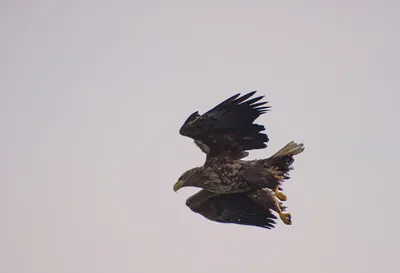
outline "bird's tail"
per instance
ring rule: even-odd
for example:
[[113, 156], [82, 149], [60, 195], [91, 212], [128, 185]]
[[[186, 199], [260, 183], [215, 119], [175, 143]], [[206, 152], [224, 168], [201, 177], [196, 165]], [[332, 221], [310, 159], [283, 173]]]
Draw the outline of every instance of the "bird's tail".
[[266, 160], [266, 164], [269, 170], [268, 174], [274, 177], [271, 179], [276, 181], [277, 187], [285, 179], [289, 179], [289, 172], [293, 169], [292, 165], [294, 161], [294, 156], [299, 154], [304, 151], [304, 144], [298, 144], [293, 141], [286, 145], [273, 155]]

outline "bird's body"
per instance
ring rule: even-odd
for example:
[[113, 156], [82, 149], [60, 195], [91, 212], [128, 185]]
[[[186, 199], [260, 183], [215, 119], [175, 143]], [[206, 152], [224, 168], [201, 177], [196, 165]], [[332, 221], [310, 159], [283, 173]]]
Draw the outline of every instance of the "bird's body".
[[[240, 97], [238, 94], [226, 100], [201, 116], [196, 112], [189, 116], [179, 131], [183, 135], [192, 138], [197, 146], [206, 154], [206, 160], [203, 166], [191, 169], [182, 174], [178, 181], [174, 186], [175, 191], [182, 187], [189, 186], [203, 188], [200, 192], [188, 199], [187, 204], [192, 210], [201, 214], [209, 219], [221, 222], [234, 222], [240, 225], [244, 220], [239, 221], [239, 216], [247, 218], [246, 222], [249, 226], [252, 218], [260, 220], [263, 216], [270, 225], [273, 217], [270, 209], [277, 211], [283, 221], [287, 224], [291, 223], [290, 214], [284, 213], [278, 199], [284, 201], [287, 197], [280, 192], [282, 182], [289, 177], [289, 172], [292, 168], [293, 156], [300, 153], [304, 150], [303, 145], [291, 142], [269, 158], [257, 160], [244, 160], [249, 150], [266, 148], [269, 137], [261, 131], [265, 130], [264, 126], [253, 123], [256, 118], [267, 111], [269, 107], [263, 105], [267, 102], [258, 102], [262, 97], [255, 98], [248, 100], [255, 92], [255, 91]], [[234, 217], [234, 211], [239, 214]]]
[[208, 162], [204, 165], [200, 167], [194, 168], [188, 171], [183, 175], [182, 179], [184, 179], [191, 176], [192, 178], [188, 179], [184, 186], [199, 187], [215, 193], [240, 193], [248, 191], [253, 186], [245, 180], [241, 175], [244, 168], [245, 162], [235, 161], [216, 160], [214, 161]]
[[[226, 157], [214, 157], [207, 160], [203, 166], [191, 169], [184, 173], [179, 180], [183, 181], [187, 181], [184, 186], [188, 186], [199, 187], [215, 193], [242, 193], [263, 188], [267, 188], [274, 190], [278, 187], [283, 180], [289, 178], [288, 173], [291, 169], [290, 165], [293, 163], [293, 155], [302, 152], [303, 146], [291, 142], [275, 155], [268, 159], [256, 160], [233, 160]], [[280, 153], [285, 153], [288, 145], [289, 147], [289, 155]]]

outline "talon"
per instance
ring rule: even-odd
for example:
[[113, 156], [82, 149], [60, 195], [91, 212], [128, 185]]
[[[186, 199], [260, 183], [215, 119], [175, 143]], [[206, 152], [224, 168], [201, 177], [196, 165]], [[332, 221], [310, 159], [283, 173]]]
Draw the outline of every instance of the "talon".
[[291, 218], [291, 214], [289, 213], [285, 213], [282, 211], [286, 209], [286, 207], [281, 207], [281, 203], [278, 201], [278, 197], [275, 195], [273, 195], [273, 199], [275, 204], [275, 208], [284, 224], [289, 225], [293, 224], [292, 223]]
[[276, 197], [280, 200], [282, 201], [286, 201], [287, 200], [287, 196], [281, 192], [277, 190], [275, 192]]
[[292, 223], [291, 219], [291, 215], [290, 213], [286, 213], [280, 212], [279, 215], [280, 217], [284, 224], [285, 223], [287, 225], [291, 225]]

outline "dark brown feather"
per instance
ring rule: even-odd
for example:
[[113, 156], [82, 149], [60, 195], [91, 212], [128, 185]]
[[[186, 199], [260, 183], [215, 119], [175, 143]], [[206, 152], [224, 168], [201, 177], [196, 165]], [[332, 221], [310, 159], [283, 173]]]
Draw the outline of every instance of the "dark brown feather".
[[239, 93], [225, 100], [201, 116], [197, 111], [190, 115], [180, 129], [180, 134], [191, 138], [197, 141], [197, 145], [202, 148], [203, 153], [208, 151], [208, 155], [217, 156], [223, 154], [239, 154], [247, 150], [261, 149], [266, 147], [269, 140], [267, 134], [261, 132], [265, 130], [264, 126], [253, 123], [259, 116], [269, 110], [270, 106], [263, 106], [268, 102], [257, 102], [263, 98], [262, 96], [247, 100], [257, 92], [253, 91], [240, 97]]
[[[186, 204], [191, 210], [199, 214], [212, 221], [223, 223], [230, 223], [242, 225], [255, 226], [271, 229], [276, 224], [274, 220], [276, 217], [268, 207], [262, 205], [251, 197], [245, 194], [215, 194], [211, 192], [203, 190], [200, 191], [187, 199]], [[264, 200], [266, 205], [270, 204], [271, 200]]]

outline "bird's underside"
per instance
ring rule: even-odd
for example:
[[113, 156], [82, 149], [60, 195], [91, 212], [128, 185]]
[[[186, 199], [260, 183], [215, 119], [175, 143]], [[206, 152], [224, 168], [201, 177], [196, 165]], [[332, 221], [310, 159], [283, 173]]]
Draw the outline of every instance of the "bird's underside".
[[293, 168], [294, 156], [300, 153], [304, 150], [303, 144], [291, 142], [267, 159], [253, 160], [244, 160], [250, 150], [266, 148], [269, 137], [261, 131], [265, 130], [263, 125], [254, 124], [255, 119], [269, 110], [269, 106], [265, 106], [266, 102], [259, 102], [263, 97], [250, 98], [256, 91], [239, 97], [239, 93], [226, 100], [201, 116], [196, 111], [185, 121], [180, 130], [181, 135], [190, 137], [206, 156], [206, 163], [201, 167], [191, 169], [182, 174], [174, 186], [174, 190], [188, 186], [198, 187], [203, 189], [187, 199], [186, 205], [193, 211], [198, 213], [210, 220], [218, 222], [257, 226], [267, 228], [274, 228], [276, 216], [272, 213], [277, 212], [282, 222], [291, 225], [291, 214], [284, 212], [286, 208], [281, 204], [288, 199], [282, 191], [282, 183], [289, 178], [289, 173]]

